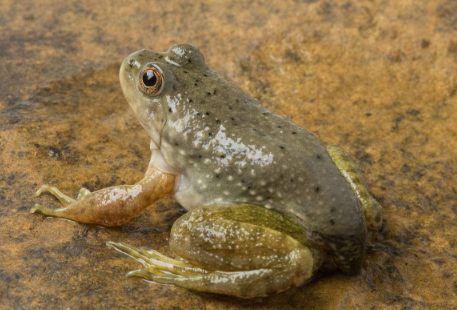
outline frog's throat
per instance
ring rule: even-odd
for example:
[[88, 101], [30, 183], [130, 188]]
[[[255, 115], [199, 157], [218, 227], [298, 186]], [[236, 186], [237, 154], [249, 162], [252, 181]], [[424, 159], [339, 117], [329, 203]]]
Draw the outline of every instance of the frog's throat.
[[142, 126], [146, 131], [151, 139], [151, 143], [153, 143], [154, 147], [151, 145], [151, 150], [156, 149], [160, 149], [161, 141], [161, 137], [162, 131], [165, 126], [164, 126], [159, 130], [156, 128], [152, 128], [146, 124], [145, 123], [142, 119], [136, 112], [132, 107], [134, 111], [137, 118]]

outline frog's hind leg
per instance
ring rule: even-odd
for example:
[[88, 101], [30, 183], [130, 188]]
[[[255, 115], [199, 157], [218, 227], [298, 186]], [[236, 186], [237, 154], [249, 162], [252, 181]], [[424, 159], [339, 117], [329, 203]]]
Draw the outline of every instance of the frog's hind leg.
[[206, 207], [187, 213], [175, 222], [171, 231], [170, 247], [173, 252], [187, 261], [186, 263], [169, 258], [155, 251], [146, 251], [115, 243], [108, 244], [127, 254], [142, 263], [146, 269], [133, 271], [127, 275], [136, 276], [160, 283], [172, 284], [196, 291], [231, 295], [244, 298], [262, 297], [274, 293], [283, 291], [291, 287], [298, 286], [310, 279], [316, 267], [317, 260], [313, 257], [314, 253], [302, 243], [290, 236], [288, 222], [276, 230], [267, 226], [274, 226], [278, 223], [265, 223], [261, 225], [248, 217], [257, 212], [277, 212], [256, 206], [242, 205], [244, 206], [229, 205], [224, 207], [219, 205]]
[[369, 192], [365, 181], [363, 175], [358, 168], [352, 157], [346, 152], [338, 146], [327, 146], [326, 150], [355, 194], [360, 204], [364, 214], [368, 229], [377, 230], [382, 226], [382, 207], [372, 196]]

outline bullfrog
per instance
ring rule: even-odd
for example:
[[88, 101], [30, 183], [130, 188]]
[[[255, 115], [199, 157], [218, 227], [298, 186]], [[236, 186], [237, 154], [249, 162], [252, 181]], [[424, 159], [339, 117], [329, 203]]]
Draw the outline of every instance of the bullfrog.
[[176, 258], [168, 257], [154, 250], [135, 248], [122, 243], [108, 242], [109, 245], [142, 263], [144, 267], [127, 274], [158, 283], [170, 284], [196, 291], [230, 295], [242, 298], [262, 297], [304, 284], [312, 279], [324, 261], [332, 261], [338, 269], [347, 274], [356, 274], [361, 270], [369, 230], [376, 231], [382, 224], [381, 206], [369, 193], [362, 174], [350, 155], [337, 146], [326, 146], [305, 129], [265, 108], [254, 98], [206, 66], [202, 53], [192, 44], [176, 44], [164, 53], [143, 49], [128, 56], [121, 65], [119, 76], [123, 93], [150, 138], [151, 159], [143, 179], [132, 185], [120, 185], [91, 192], [83, 187], [75, 200], [52, 186], [44, 185], [37, 191], [36, 196], [48, 191], [59, 199], [64, 207], [55, 209], [37, 204], [31, 209], [49, 216], [67, 218], [78, 222], [108, 226], [122, 225], [138, 215], [162, 197], [170, 195], [188, 211], [174, 223], [170, 234], [169, 245]]

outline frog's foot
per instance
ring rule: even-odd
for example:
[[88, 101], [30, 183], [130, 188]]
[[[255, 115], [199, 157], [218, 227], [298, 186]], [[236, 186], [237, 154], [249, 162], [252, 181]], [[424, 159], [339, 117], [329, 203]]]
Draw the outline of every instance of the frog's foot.
[[38, 198], [42, 193], [47, 192], [51, 193], [54, 196], [61, 202], [63, 206], [67, 206], [75, 201], [76, 200], [64, 194], [59, 190], [55, 187], [47, 185], [44, 185], [40, 187], [40, 188], [35, 194]]
[[[312, 277], [316, 262], [310, 249], [285, 233], [262, 226], [225, 218], [220, 212], [212, 213], [210, 206], [187, 213], [173, 225], [170, 241], [170, 248], [175, 254], [190, 262], [183, 262], [169, 258], [155, 251], [138, 249], [117, 243], [107, 243], [111, 246], [141, 262], [146, 269], [132, 271], [127, 276], [135, 276], [159, 283], [171, 284], [196, 291], [229, 295], [245, 298], [263, 297], [304, 283]], [[244, 209], [243, 213], [249, 215], [249, 209]], [[262, 208], [268, 212], [273, 211]]]
[[351, 156], [338, 146], [327, 146], [326, 150], [355, 194], [363, 211], [368, 229], [377, 230], [382, 226], [382, 207], [372, 196], [369, 192], [363, 175], [360, 171], [357, 165]]
[[[88, 189], [84, 188], [84, 187], [80, 189], [76, 200], [64, 194], [59, 190], [55, 187], [47, 185], [43, 185], [35, 194], [36, 197], [40, 196], [43, 192], [48, 192], [57, 198], [62, 204], [65, 207], [73, 203], [77, 200], [81, 200], [85, 196], [91, 193]], [[35, 206], [29, 211], [32, 213], [39, 211], [44, 214], [57, 217], [59, 216], [55, 209], [51, 209], [43, 206], [39, 204], [35, 204]]]
[[112, 247], [121, 252], [130, 256], [142, 264], [147, 269], [143, 270], [135, 270], [128, 273], [127, 276], [131, 277], [135, 276], [160, 283], [173, 284], [170, 280], [179, 278], [183, 279], [186, 277], [201, 276], [210, 274], [210, 271], [205, 269], [196, 267], [189, 264], [165, 256], [154, 250], [145, 250], [132, 247], [121, 243], [107, 242], [107, 245]]
[[[76, 200], [64, 194], [59, 190], [55, 187], [47, 185], [42, 185], [35, 194], [36, 197], [40, 196], [43, 192], [48, 192], [57, 198], [62, 204], [65, 207], [75, 202]], [[52, 216], [58, 216], [56, 212], [56, 210], [45, 207], [39, 204], [35, 204], [35, 206], [29, 211], [32, 213], [36, 213], [34, 212], [39, 211], [44, 214]]]
[[67, 196], [62, 193], [55, 187], [44, 185], [37, 191], [36, 196], [40, 195], [44, 192], [48, 192], [57, 197], [64, 207], [63, 208], [53, 209], [37, 204], [31, 209], [31, 213], [38, 211], [49, 216], [65, 218], [79, 222], [109, 226], [113, 226], [122, 225], [141, 213], [145, 209], [157, 200], [172, 191], [174, 184], [175, 176], [158, 171], [152, 170], [142, 180], [133, 185], [124, 185], [106, 188], [95, 192], [91, 192], [85, 188], [80, 189], [77, 200]]

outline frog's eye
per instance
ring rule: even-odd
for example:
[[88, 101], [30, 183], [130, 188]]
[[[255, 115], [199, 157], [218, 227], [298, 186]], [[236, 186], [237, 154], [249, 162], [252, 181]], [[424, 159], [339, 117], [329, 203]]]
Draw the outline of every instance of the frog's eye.
[[148, 66], [142, 70], [139, 80], [139, 88], [145, 93], [149, 95], [153, 95], [158, 93], [160, 91], [163, 81], [163, 76], [159, 69], [153, 66]]

